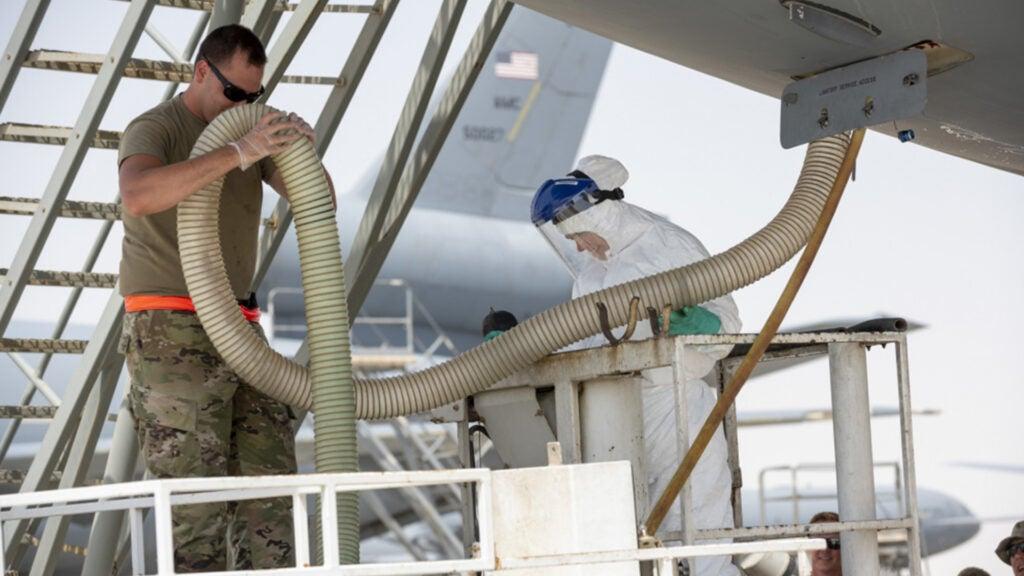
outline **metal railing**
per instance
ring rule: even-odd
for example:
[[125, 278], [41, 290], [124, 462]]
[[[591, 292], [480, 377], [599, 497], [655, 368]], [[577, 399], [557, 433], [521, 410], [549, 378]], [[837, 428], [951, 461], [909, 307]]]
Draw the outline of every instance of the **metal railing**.
[[[784, 361], [791, 356], [805, 355], [809, 352], [829, 355], [834, 434], [843, 441], [837, 448], [837, 483], [840, 513], [847, 519], [837, 523], [710, 529], [698, 529], [686, 518], [693, 518], [691, 497], [685, 486], [680, 498], [683, 521], [682, 530], [660, 533], [662, 541], [690, 544], [701, 540], [802, 537], [812, 534], [841, 533], [845, 553], [851, 550], [850, 557], [864, 556], [866, 563], [871, 554], [863, 554], [863, 548], [874, 549], [877, 563], [877, 531], [899, 529], [906, 534], [908, 562], [912, 576], [921, 575], [921, 551], [919, 518], [917, 501], [907, 343], [907, 334], [900, 332], [822, 332], [818, 333], [780, 333], [773, 338], [772, 345], [762, 362]], [[586, 381], [668, 366], [679, 367], [684, 363], [683, 348], [687, 346], [752, 344], [756, 334], [715, 334], [682, 336], [624, 343], [612, 348], [598, 348], [553, 355], [497, 383], [488, 392], [522, 388], [554, 388], [558, 440], [571, 462], [581, 462], [580, 404], [572, 401]], [[870, 453], [870, 406], [867, 400], [867, 379], [864, 349], [871, 346], [893, 344], [898, 389], [902, 472], [898, 487], [902, 506], [896, 518], [881, 520], [876, 518], [873, 466]], [[728, 380], [743, 358], [728, 358], [722, 361], [721, 376]], [[685, 426], [679, 426], [680, 453], [684, 453], [689, 444]], [[685, 395], [677, 395], [677, 413], [686, 415]], [[738, 459], [730, 458], [735, 478], [742, 484]], [[843, 513], [844, 506], [857, 512]], [[862, 394], [848, 398], [854, 391]]]
[[[460, 352], [430, 312], [416, 296], [414, 289], [403, 279], [381, 279], [374, 282], [375, 290], [402, 290], [402, 313], [390, 316], [376, 316], [361, 314], [352, 322], [352, 349], [354, 354], [367, 355], [401, 355], [421, 357], [429, 363], [440, 349], [453, 356]], [[279, 297], [301, 297], [303, 289], [295, 287], [275, 287], [269, 291], [267, 307], [268, 321], [268, 338], [273, 339], [275, 334], [281, 332], [305, 332], [305, 323], [278, 323]], [[416, 335], [417, 317], [430, 328], [433, 339], [428, 345]], [[402, 339], [396, 342], [392, 334], [385, 333], [381, 328], [397, 327]], [[367, 331], [376, 339], [373, 343], [367, 342]]]
[[[495, 564], [492, 531], [490, 471], [481, 469], [465, 469], [440, 472], [395, 472], [183, 479], [177, 480], [156, 480], [0, 496], [0, 521], [28, 519], [112, 511], [128, 511], [133, 576], [145, 573], [146, 550], [143, 523], [143, 510], [151, 508], [154, 513], [157, 575], [175, 574], [171, 506], [291, 496], [296, 548], [296, 568], [277, 571], [286, 574], [342, 574], [350, 576], [369, 576], [389, 574], [445, 574], [453, 572], [472, 572], [493, 569]], [[477, 558], [341, 566], [338, 555], [337, 493], [392, 489], [403, 489], [453, 483], [474, 483], [477, 489], [480, 544]], [[313, 494], [321, 498], [320, 510], [324, 559], [323, 566], [311, 566], [306, 496]], [[0, 553], [0, 563], [6, 560], [4, 548]], [[212, 574], [242, 574], [247, 572], [220, 572]]]
[[[290, 496], [293, 501], [293, 516], [295, 525], [296, 567], [274, 570], [278, 574], [304, 574], [360, 576], [461, 573], [629, 562], [653, 562], [658, 576], [676, 575], [678, 559], [766, 552], [806, 552], [825, 548], [825, 540], [813, 538], [655, 548], [610, 550], [521, 557], [496, 557], [491, 471], [486, 468], [442, 471], [363, 473], [158, 480], [0, 496], [0, 521], [117, 511], [128, 511], [133, 576], [144, 574], [146, 555], [143, 524], [143, 511], [152, 507], [154, 513], [157, 575], [175, 575], [171, 506]], [[350, 565], [340, 565], [338, 555], [338, 536], [335, 518], [337, 493], [418, 487], [455, 483], [476, 484], [479, 539], [472, 558]], [[313, 494], [321, 498], [321, 521], [324, 555], [323, 566], [310, 566], [306, 497]], [[209, 573], [219, 575], [253, 573], [248, 570]], [[6, 549], [0, 549], [0, 561], [5, 560]]]
[[[759, 488], [758, 489], [760, 517], [763, 523], [767, 521], [767, 507], [769, 502], [792, 502], [792, 516], [790, 522], [795, 524], [800, 522], [800, 504], [805, 501], [835, 500], [838, 496], [838, 489], [833, 485], [822, 491], [816, 490], [809, 492], [801, 491], [799, 480], [802, 473], [830, 472], [834, 476], [836, 467], [834, 463], [801, 463], [793, 465], [782, 465], [763, 468], [758, 475]], [[902, 491], [902, 476], [899, 462], [879, 462], [874, 465], [876, 471], [883, 469], [892, 469], [893, 477], [893, 488], [892, 497], [896, 502], [897, 510], [904, 509], [904, 499]], [[777, 496], [769, 496], [767, 490], [767, 476], [775, 473], [782, 473], [789, 477], [788, 493]], [[887, 492], [878, 492], [875, 497], [887, 496]]]

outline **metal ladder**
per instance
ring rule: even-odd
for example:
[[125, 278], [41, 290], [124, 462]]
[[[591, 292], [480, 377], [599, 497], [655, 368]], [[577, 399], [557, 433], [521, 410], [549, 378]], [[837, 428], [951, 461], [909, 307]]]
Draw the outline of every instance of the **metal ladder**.
[[[81, 485], [124, 362], [114, 348], [124, 311], [115, 274], [97, 274], [92, 270], [121, 211], [116, 198], [110, 203], [67, 201], [67, 195], [89, 148], [117, 148], [120, 133], [97, 129], [122, 77], [170, 81], [164, 100], [173, 95], [178, 83], [190, 81], [193, 67], [187, 62], [208, 24], [212, 28], [234, 20], [254, 29], [265, 40], [271, 36], [283, 10], [294, 11], [276, 44], [268, 50], [267, 83], [268, 93], [280, 82], [334, 86], [316, 126], [323, 154], [398, 3], [382, 0], [370, 5], [327, 5], [327, 0], [309, 0], [293, 5], [277, 0], [250, 0], [242, 13], [242, 2], [163, 0], [132, 0], [107, 55], [29, 49], [49, 6], [49, 0], [29, 0], [25, 5], [0, 64], [0, 110], [6, 102], [20, 69], [29, 68], [97, 75], [75, 127], [53, 127], [10, 122], [0, 125], [0, 140], [65, 146], [52, 176], [41, 198], [0, 197], [0, 213], [31, 216], [31, 224], [9, 268], [0, 270], [0, 336], [4, 335], [26, 285], [73, 287], [49, 339], [0, 338], [0, 351], [10, 355], [32, 383], [23, 394], [21, 405], [0, 408], [0, 414], [13, 418], [0, 445], [0, 460], [6, 454], [22, 417], [52, 417], [40, 450], [27, 472], [0, 474], [9, 481], [20, 481], [23, 493], [58, 485], [65, 487]], [[366, 23], [340, 74], [329, 77], [284, 75], [285, 70], [320, 14], [325, 13], [367, 14]], [[57, 218], [87, 218], [105, 221], [80, 272], [36, 270], [35, 265]], [[84, 288], [114, 289], [90, 341], [61, 339]], [[155, 5], [206, 11], [180, 54], [148, 21]], [[49, 522], [38, 545], [40, 551], [32, 567], [32, 574], [51, 574], [67, 527], [66, 519]], [[62, 399], [57, 399], [43, 379], [54, 353], [71, 353], [83, 355]], [[144, 30], [172, 58], [171, 62], [130, 58]], [[27, 522], [19, 522], [3, 532], [9, 543], [26, 541]], [[107, 481], [126, 480], [134, 467], [136, 447], [131, 446], [131, 467], [122, 466], [121, 474], [107, 474]], [[114, 436], [132, 437], [130, 419], [121, 414]], [[41, 363], [34, 369], [17, 355], [21, 353], [43, 353]], [[54, 406], [41, 407], [27, 406], [41, 389]], [[7, 560], [16, 567], [27, 547], [19, 545]], [[264, 251], [260, 261], [269, 262], [273, 251]], [[102, 371], [102, 385], [94, 386]], [[116, 535], [118, 528], [105, 530]]]
[[[435, 470], [449, 470], [462, 468], [458, 460], [457, 440], [452, 438], [449, 430], [439, 426], [441, 432], [434, 438], [430, 438], [429, 429], [436, 426], [425, 422], [410, 423], [407, 418], [399, 417], [390, 423], [401, 446], [401, 457], [393, 452], [377, 433], [373, 425], [363, 421], [358, 424], [357, 433], [360, 444], [366, 447], [371, 458], [380, 470], [393, 472], [428, 469]], [[445, 511], [459, 510], [462, 502], [463, 493], [452, 484], [432, 490], [424, 487], [414, 487], [401, 490], [403, 497], [408, 501], [412, 514], [411, 520], [420, 521], [431, 530], [435, 544], [447, 558], [459, 558], [464, 554], [463, 543], [443, 522], [442, 515]], [[371, 509], [400, 545], [415, 559], [419, 560], [427, 557], [428, 551], [405, 535], [401, 528], [402, 522], [393, 517], [381, 499], [374, 493], [368, 492], [363, 494]], [[448, 454], [439, 454], [439, 448], [448, 447]]]

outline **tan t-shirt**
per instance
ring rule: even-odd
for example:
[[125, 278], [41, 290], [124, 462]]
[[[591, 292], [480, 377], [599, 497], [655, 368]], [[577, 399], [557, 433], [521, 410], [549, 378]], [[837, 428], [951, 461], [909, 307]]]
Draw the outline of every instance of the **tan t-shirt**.
[[[176, 207], [140, 218], [123, 213], [124, 235], [120, 268], [120, 290], [123, 295], [145, 294], [152, 295], [187, 295], [188, 291], [183, 275], [178, 249]], [[220, 209], [220, 231], [223, 256], [232, 289], [238, 299], [247, 299], [256, 263], [262, 199], [262, 181], [267, 181], [276, 169], [269, 157], [246, 171], [235, 169], [227, 174], [222, 191]], [[120, 140], [118, 166], [128, 157], [138, 154], [152, 155], [168, 165], [187, 160], [195, 142], [208, 124], [189, 111], [179, 95], [138, 116], [127, 126]]]

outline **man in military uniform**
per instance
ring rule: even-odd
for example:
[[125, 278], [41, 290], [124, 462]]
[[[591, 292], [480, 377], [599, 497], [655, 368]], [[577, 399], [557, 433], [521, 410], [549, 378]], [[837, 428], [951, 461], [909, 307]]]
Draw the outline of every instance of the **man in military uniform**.
[[1005, 563], [1011, 566], [1014, 576], [1024, 576], [1024, 520], [1016, 523], [1013, 527], [1009, 536], [1001, 540], [996, 550], [997, 556]]
[[[842, 569], [840, 536], [837, 532], [836, 533], [815, 535], [826, 540], [826, 548], [808, 553], [811, 559], [811, 576], [842, 576]], [[810, 524], [840, 522], [840, 517], [836, 512], [824, 511], [815, 514], [810, 520]]]
[[[214, 180], [224, 177], [220, 219], [222, 248], [230, 284], [253, 330], [259, 331], [259, 310], [249, 290], [256, 264], [263, 181], [285, 196], [284, 185], [270, 157], [304, 136], [313, 139], [313, 130], [295, 114], [269, 113], [242, 139], [190, 160], [190, 150], [209, 122], [228, 108], [253, 102], [264, 92], [261, 83], [267, 56], [260, 41], [249, 29], [231, 24], [212, 31], [198, 50], [193, 81], [186, 91], [135, 118], [125, 130], [120, 143], [118, 163], [125, 231], [120, 268], [120, 289], [125, 298], [126, 312], [122, 342], [131, 381], [129, 400], [148, 472], [159, 478], [286, 474], [296, 472], [292, 410], [240, 380], [223, 361], [204, 331], [189, 297], [178, 254], [176, 205]], [[295, 566], [290, 498], [174, 507], [173, 514], [176, 570], [182, 572]]]

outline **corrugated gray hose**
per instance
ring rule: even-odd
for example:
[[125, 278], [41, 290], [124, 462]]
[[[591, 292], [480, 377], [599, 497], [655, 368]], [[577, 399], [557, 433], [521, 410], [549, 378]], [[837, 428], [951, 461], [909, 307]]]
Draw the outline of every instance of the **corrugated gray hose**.
[[[519, 324], [515, 328], [444, 363], [419, 372], [387, 378], [355, 381], [356, 417], [362, 419], [382, 419], [429, 410], [484, 390], [507, 376], [572, 343], [601, 332], [595, 303], [606, 302], [612, 327], [627, 323], [630, 299], [638, 295], [644, 307], [697, 305], [749, 285], [780, 267], [804, 246], [833, 184], [849, 143], [848, 135], [838, 135], [809, 143], [801, 173], [793, 192], [781, 211], [762, 229], [729, 250], [699, 262], [619, 285], [558, 305]], [[182, 204], [179, 208], [179, 241], [190, 290], [204, 327], [228, 364], [250, 383], [276, 399], [307, 409], [322, 410], [315, 402], [310, 406], [310, 379], [305, 369], [277, 354], [248, 330], [227, 285], [216, 239], [216, 190], [207, 200], [205, 191], [185, 201], [210, 204], [204, 212], [203, 233], [192, 222], [183, 228]], [[295, 166], [283, 172], [296, 214], [311, 347], [315, 329], [322, 327], [343, 333], [349, 326], [327, 323], [318, 311], [317, 301], [327, 289], [312, 281], [326, 276], [337, 260], [307, 262], [305, 253], [320, 255], [333, 250], [322, 247], [336, 241], [336, 234], [305, 234], [302, 228], [305, 194], [328, 197], [326, 184], [311, 186], [309, 181], [321, 182], [319, 164], [311, 153], [302, 154], [309, 162], [300, 170], [295, 149], [274, 157], [279, 166]], [[198, 244], [202, 257], [186, 257], [186, 244]], [[192, 289], [219, 282], [216, 294]], [[251, 122], [231, 132], [236, 135], [252, 126]], [[341, 283], [339, 271], [327, 281]], [[226, 137], [210, 143], [220, 145], [228, 141]], [[194, 234], [203, 236], [196, 242], [188, 237]], [[344, 302], [338, 299], [330, 304], [343, 307]], [[314, 349], [312, 358], [325, 353]]]
[[[225, 272], [219, 233], [219, 211], [222, 180], [215, 181], [178, 205], [179, 252], [186, 281], [202, 325], [222, 357], [232, 369], [247, 382], [278, 400], [308, 408], [311, 401], [316, 410], [314, 421], [316, 471], [321, 472], [358, 472], [358, 459], [355, 426], [355, 398], [351, 368], [347, 304], [339, 235], [329, 186], [312, 145], [303, 137], [300, 142], [272, 158], [287, 187], [300, 241], [299, 249], [307, 317], [312, 385], [307, 370], [272, 351], [242, 317]], [[270, 108], [260, 104], [232, 108], [216, 118], [203, 132], [191, 151], [192, 158], [222, 147], [246, 134]], [[359, 563], [358, 499], [353, 491], [338, 494], [337, 518], [340, 560], [345, 564]], [[285, 394], [274, 383], [288, 383]]]

